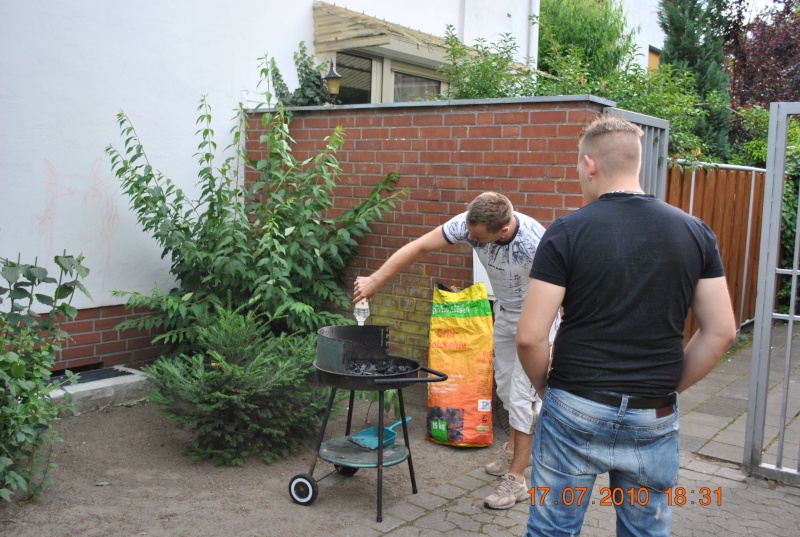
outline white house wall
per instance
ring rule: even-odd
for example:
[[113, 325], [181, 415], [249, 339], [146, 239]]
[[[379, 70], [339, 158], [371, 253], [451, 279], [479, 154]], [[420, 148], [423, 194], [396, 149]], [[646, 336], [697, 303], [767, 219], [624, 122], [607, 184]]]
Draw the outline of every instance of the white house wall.
[[[131, 118], [153, 165], [189, 193], [195, 192], [197, 139], [194, 134], [198, 99], [206, 94], [214, 115], [213, 125], [220, 150], [230, 143], [231, 118], [244, 91], [257, 91], [258, 57], [266, 53], [276, 59], [290, 88], [297, 84], [292, 56], [301, 40], [313, 47], [312, 0], [186, 0], [121, 2], [116, 0], [60, 0], [38, 1], [0, 0], [0, 252], [0, 256], [40, 262], [53, 269], [52, 257], [64, 251], [84, 254], [92, 273], [86, 282], [94, 301], [78, 296], [74, 305], [80, 308], [104, 306], [125, 302], [111, 293], [115, 290], [148, 292], [155, 284], [166, 290], [175, 284], [168, 272], [169, 260], [160, 260], [160, 247], [139, 229], [127, 198], [122, 195], [104, 150], [109, 143], [121, 148], [115, 114], [122, 109]], [[464, 42], [471, 45], [478, 36], [495, 43], [500, 33], [510, 33], [520, 46], [519, 60], [529, 55], [529, 11], [537, 0], [348, 0], [337, 5], [442, 37], [447, 24], [453, 24]]]

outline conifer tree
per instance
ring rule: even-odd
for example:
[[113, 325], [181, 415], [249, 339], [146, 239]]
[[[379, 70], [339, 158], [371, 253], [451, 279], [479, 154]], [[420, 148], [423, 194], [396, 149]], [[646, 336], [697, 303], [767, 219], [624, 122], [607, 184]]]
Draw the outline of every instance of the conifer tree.
[[660, 0], [659, 23], [666, 36], [661, 58], [662, 63], [668, 63], [694, 73], [699, 93], [704, 100], [707, 114], [698, 124], [696, 134], [706, 142], [712, 151], [711, 157], [726, 159], [730, 156], [729, 136], [730, 124], [730, 98], [728, 92], [728, 79], [724, 66], [724, 32], [727, 25], [724, 10], [726, 6], [725, 0]]

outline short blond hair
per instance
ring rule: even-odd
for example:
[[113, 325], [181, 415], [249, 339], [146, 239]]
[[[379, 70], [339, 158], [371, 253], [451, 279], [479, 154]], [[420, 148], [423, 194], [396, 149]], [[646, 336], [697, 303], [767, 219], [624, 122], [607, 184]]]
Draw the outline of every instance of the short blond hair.
[[606, 175], [614, 175], [624, 173], [639, 173], [642, 152], [640, 138], [644, 133], [638, 126], [620, 117], [605, 115], [598, 115], [582, 131], [578, 140], [579, 158], [588, 155], [592, 156], [598, 164], [599, 169]]
[[495, 192], [485, 192], [476, 197], [467, 207], [467, 215], [466, 220], [469, 225], [483, 225], [489, 233], [498, 233], [504, 226], [508, 225], [512, 218], [514, 209], [509, 199], [503, 195]]

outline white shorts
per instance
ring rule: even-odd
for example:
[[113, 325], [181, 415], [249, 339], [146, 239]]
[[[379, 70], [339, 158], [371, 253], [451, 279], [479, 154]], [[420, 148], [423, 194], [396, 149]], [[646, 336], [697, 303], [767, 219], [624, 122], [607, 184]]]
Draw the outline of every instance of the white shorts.
[[[494, 308], [494, 352], [493, 363], [497, 394], [509, 414], [509, 425], [514, 429], [526, 434], [532, 434], [535, 426], [535, 417], [538, 413], [542, 404], [535, 391], [517, 356], [516, 343], [517, 327], [520, 313], [505, 310], [495, 303]], [[557, 320], [551, 331], [551, 345], [557, 324]]]

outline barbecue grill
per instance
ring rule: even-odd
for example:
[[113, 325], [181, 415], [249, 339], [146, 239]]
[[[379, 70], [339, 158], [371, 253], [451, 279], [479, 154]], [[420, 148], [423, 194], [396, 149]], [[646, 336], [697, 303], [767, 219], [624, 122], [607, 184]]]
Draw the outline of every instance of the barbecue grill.
[[[345, 476], [352, 476], [361, 468], [376, 468], [378, 472], [377, 497], [377, 522], [382, 522], [382, 492], [383, 468], [407, 461], [414, 495], [417, 491], [411, 455], [402, 388], [418, 382], [439, 382], [447, 379], [447, 375], [423, 366], [414, 360], [388, 355], [388, 327], [373, 325], [369, 326], [328, 326], [318, 330], [316, 369], [317, 381], [332, 388], [318, 436], [309, 473], [294, 475], [288, 487], [293, 502], [303, 505], [312, 505], [318, 494], [318, 486], [313, 474], [318, 458], [334, 465], [334, 471], [321, 478], [336, 473]], [[379, 392], [377, 447], [373, 450], [350, 440], [354, 399], [356, 390]], [[394, 443], [384, 446], [384, 413], [385, 391], [396, 388], [402, 424], [404, 444]], [[350, 390], [345, 436], [324, 440], [328, 421], [338, 388]], [[420, 377], [420, 371], [434, 375]]]

